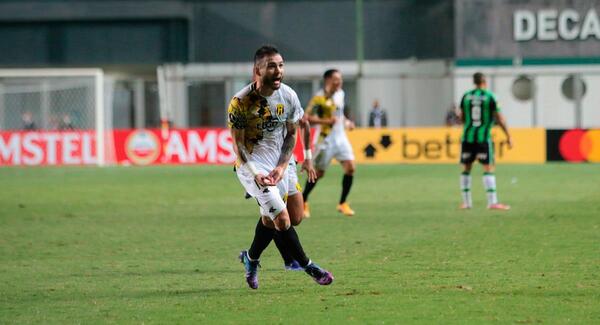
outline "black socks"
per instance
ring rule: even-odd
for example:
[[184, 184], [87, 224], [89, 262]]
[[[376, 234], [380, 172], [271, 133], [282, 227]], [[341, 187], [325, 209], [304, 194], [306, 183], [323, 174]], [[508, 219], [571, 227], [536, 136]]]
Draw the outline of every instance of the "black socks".
[[305, 186], [303, 194], [303, 198], [304, 202], [307, 202], [308, 196], [313, 189], [316, 185], [316, 182], [312, 183], [308, 182], [308, 180], [307, 179]]
[[293, 258], [299, 263], [301, 267], [305, 267], [309, 264], [309, 260], [305, 254], [294, 227], [290, 226], [287, 230], [281, 231], [277, 231], [276, 235], [280, 238], [286, 249]]
[[279, 232], [275, 231], [274, 234], [273, 239], [285, 264], [287, 265], [291, 264], [294, 260], [283, 240], [279, 234]]
[[263, 251], [267, 248], [273, 238], [275, 233], [275, 229], [267, 228], [262, 222], [260, 217], [256, 226], [254, 238], [252, 243], [248, 252], [249, 257], [253, 260], [258, 260]]
[[342, 184], [342, 192], [341, 197], [339, 203], [341, 204], [345, 202], [348, 195], [350, 191], [350, 189], [352, 185], [353, 179], [353, 175], [350, 175], [344, 174]]

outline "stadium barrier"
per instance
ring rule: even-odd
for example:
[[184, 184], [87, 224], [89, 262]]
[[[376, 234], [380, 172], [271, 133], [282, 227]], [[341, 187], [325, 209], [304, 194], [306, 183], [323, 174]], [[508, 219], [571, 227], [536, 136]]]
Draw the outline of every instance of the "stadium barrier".
[[[460, 156], [460, 139], [462, 130], [458, 128], [403, 128], [401, 129], [356, 129], [348, 133], [358, 163], [458, 163]], [[496, 161], [502, 163], [543, 163], [546, 159], [546, 130], [541, 128], [511, 129], [511, 133], [515, 144], [510, 150], [501, 129], [495, 128], [492, 131]]]
[[[229, 130], [222, 128], [207, 128], [203, 129], [180, 129], [170, 130], [164, 139], [160, 129], [146, 129], [116, 130], [108, 132], [104, 140], [106, 144], [105, 160], [108, 164], [131, 165], [176, 164], [232, 164], [235, 158]], [[358, 128], [348, 133], [358, 163], [457, 163], [460, 155], [460, 128], [402, 128], [376, 129]], [[93, 165], [98, 165], [98, 157], [95, 130], [85, 131], [30, 131], [0, 132], [0, 166]], [[509, 150], [502, 131], [496, 128], [491, 131], [495, 143], [495, 155], [498, 163], [543, 163], [547, 161], [586, 162], [600, 162], [600, 130], [547, 130], [539, 128], [512, 128], [514, 147]], [[301, 146], [297, 145], [295, 153], [299, 160], [303, 159]]]

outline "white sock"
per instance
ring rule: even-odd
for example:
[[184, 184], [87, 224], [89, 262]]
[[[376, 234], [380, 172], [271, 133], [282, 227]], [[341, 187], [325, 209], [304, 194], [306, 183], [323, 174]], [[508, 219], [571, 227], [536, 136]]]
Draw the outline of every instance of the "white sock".
[[498, 202], [496, 188], [496, 179], [494, 174], [490, 173], [484, 173], [483, 178], [483, 184], [486, 191], [488, 206], [493, 204], [497, 204]]
[[471, 178], [470, 174], [466, 174], [462, 173], [460, 177], [460, 185], [463, 203], [465, 205], [469, 207], [473, 206], [472, 205], [471, 186]]

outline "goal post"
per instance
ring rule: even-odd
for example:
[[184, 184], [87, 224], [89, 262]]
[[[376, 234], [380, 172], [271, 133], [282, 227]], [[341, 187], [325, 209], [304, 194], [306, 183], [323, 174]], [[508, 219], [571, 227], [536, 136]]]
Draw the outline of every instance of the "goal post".
[[109, 134], [112, 128], [112, 123], [110, 111], [112, 105], [104, 99], [107, 95], [105, 84], [106, 80], [103, 70], [99, 68], [49, 68], [19, 69], [12, 68], [8, 69], [0, 69], [0, 131], [12, 131], [35, 130], [44, 131], [67, 130], [93, 131], [95, 135], [96, 165], [105, 166], [107, 162], [107, 150]]

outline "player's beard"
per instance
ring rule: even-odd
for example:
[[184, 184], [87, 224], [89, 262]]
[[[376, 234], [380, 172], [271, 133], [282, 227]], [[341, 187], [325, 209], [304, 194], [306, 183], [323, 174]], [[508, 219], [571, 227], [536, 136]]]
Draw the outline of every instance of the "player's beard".
[[277, 76], [279, 77], [274, 76], [272, 77], [266, 77], [264, 78], [262, 84], [274, 90], [276, 90], [280, 88], [282, 80], [283, 80], [283, 76]]

